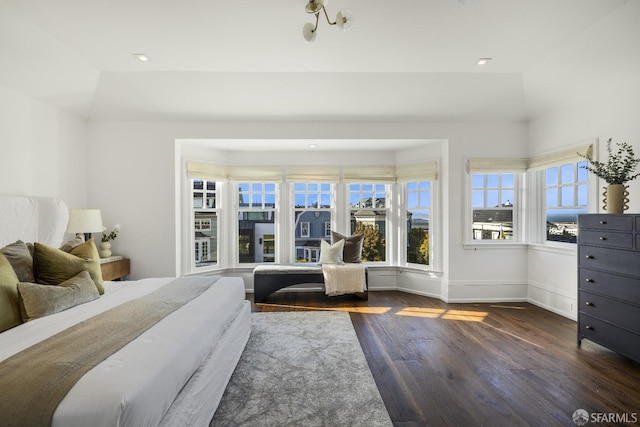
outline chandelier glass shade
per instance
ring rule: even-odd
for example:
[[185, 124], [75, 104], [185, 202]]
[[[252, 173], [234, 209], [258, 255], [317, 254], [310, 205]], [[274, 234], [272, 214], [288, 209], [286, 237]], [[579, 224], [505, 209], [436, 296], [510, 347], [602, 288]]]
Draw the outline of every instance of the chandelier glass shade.
[[323, 0], [309, 0], [305, 7], [307, 13], [315, 15], [315, 23], [307, 23], [303, 26], [302, 31], [304, 39], [307, 43], [313, 42], [316, 38], [319, 20], [320, 20], [320, 14], [323, 13], [329, 25], [334, 25], [344, 31], [348, 31], [352, 26], [354, 17], [352, 12], [346, 9], [340, 10], [336, 15], [335, 21], [332, 22], [329, 17], [324, 5], [325, 1]]

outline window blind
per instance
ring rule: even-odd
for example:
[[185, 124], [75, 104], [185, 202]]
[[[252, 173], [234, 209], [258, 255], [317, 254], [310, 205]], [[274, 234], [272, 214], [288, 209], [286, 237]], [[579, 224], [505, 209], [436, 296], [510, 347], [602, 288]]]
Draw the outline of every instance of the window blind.
[[524, 158], [477, 158], [468, 160], [468, 173], [506, 173], [515, 172], [517, 173], [526, 171], [528, 166], [528, 159]]
[[282, 167], [278, 166], [226, 166], [200, 162], [189, 161], [187, 164], [187, 174], [190, 179], [202, 179], [214, 181], [226, 180], [245, 181], [276, 182], [282, 181]]
[[568, 148], [536, 156], [530, 159], [528, 170], [538, 170], [545, 169], [551, 166], [585, 160], [576, 153], [586, 154], [588, 150], [593, 150], [593, 143], [587, 143], [578, 145]]
[[436, 161], [428, 161], [430, 162], [425, 162], [410, 164], [405, 164], [396, 166], [396, 177], [398, 182], [418, 181], [429, 180], [436, 180], [437, 176], [438, 166]]
[[343, 181], [347, 183], [361, 182], [362, 183], [395, 183], [396, 179], [395, 166], [358, 166], [354, 167], [343, 167]]
[[187, 174], [190, 179], [200, 179], [214, 181], [226, 180], [228, 175], [227, 168], [226, 166], [201, 162], [189, 161], [187, 164]]
[[334, 183], [339, 181], [340, 177], [340, 170], [338, 166], [321, 166], [309, 165], [305, 166], [286, 166], [286, 182], [330, 182]]

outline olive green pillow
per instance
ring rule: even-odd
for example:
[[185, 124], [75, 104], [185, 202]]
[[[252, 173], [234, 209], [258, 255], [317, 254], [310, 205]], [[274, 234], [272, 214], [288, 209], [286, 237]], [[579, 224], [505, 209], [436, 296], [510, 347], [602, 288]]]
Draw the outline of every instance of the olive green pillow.
[[99, 298], [99, 293], [91, 277], [87, 271], [81, 271], [80, 273], [56, 286], [45, 285], [41, 284], [21, 282], [17, 284], [20, 302], [21, 319], [25, 322], [59, 312], [67, 309]]
[[34, 282], [33, 265], [33, 258], [26, 244], [23, 241], [19, 240], [0, 249], [0, 253], [4, 255], [12, 266], [19, 280], [23, 282]]
[[12, 266], [4, 255], [0, 254], [0, 332], [7, 330], [22, 323], [20, 313], [17, 286], [19, 280]]
[[99, 254], [92, 237], [86, 242], [74, 248], [68, 253], [56, 248], [54, 248], [38, 242], [34, 243], [34, 272], [37, 283], [48, 285], [57, 285], [74, 276], [84, 270], [88, 271], [99, 293], [103, 295], [104, 291]]

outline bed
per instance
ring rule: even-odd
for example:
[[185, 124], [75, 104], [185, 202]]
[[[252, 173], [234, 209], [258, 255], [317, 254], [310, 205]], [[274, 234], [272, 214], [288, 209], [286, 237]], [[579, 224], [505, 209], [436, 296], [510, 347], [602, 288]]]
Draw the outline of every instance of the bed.
[[[119, 333], [107, 333], [109, 323], [100, 324], [96, 321], [119, 310], [121, 314], [132, 304], [145, 305], [147, 300], [176, 286], [189, 290], [201, 287], [197, 294], [143, 331], [136, 337], [98, 363], [76, 381], [57, 405], [50, 421], [50, 425], [67, 427], [80, 426], [208, 426], [250, 334], [250, 305], [246, 299], [242, 278], [211, 276], [190, 278], [150, 278], [137, 281], [103, 282], [104, 293], [91, 301], [14, 326], [0, 333], [0, 365], [10, 363], [31, 350], [50, 343], [49, 337], [68, 334], [76, 328], [92, 322], [104, 335], [97, 334], [93, 340], [97, 347]], [[57, 199], [19, 196], [0, 196], [0, 248], [19, 240], [35, 242], [56, 248], [62, 244], [68, 213], [65, 204]], [[12, 425], [5, 415], [13, 410], [4, 408], [0, 416], [0, 425]], [[31, 403], [31, 412], [40, 407]], [[28, 402], [29, 396], [17, 400]]]

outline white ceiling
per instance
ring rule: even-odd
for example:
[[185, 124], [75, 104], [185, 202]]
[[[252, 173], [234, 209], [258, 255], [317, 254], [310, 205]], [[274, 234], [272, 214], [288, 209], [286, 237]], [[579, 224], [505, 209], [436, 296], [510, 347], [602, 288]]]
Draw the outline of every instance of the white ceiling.
[[[546, 89], [557, 74], [568, 86], [575, 76], [566, 64], [550, 74], [550, 60], [583, 46], [585, 35], [592, 33], [632, 0], [333, 0], [326, 3], [330, 18], [341, 8], [351, 9], [357, 18], [351, 31], [343, 33], [321, 20], [315, 44], [304, 44], [300, 28], [313, 17], [304, 12], [305, 0], [228, 0], [0, 0], [0, 85], [92, 120], [330, 121], [525, 121], [541, 111], [559, 91]], [[131, 54], [146, 53], [152, 61], [142, 64]], [[482, 68], [475, 64], [479, 57], [495, 58]], [[639, 16], [630, 16], [630, 31], [636, 31]], [[572, 59], [575, 68], [583, 66], [579, 59]], [[620, 60], [622, 53], [608, 60]]]

